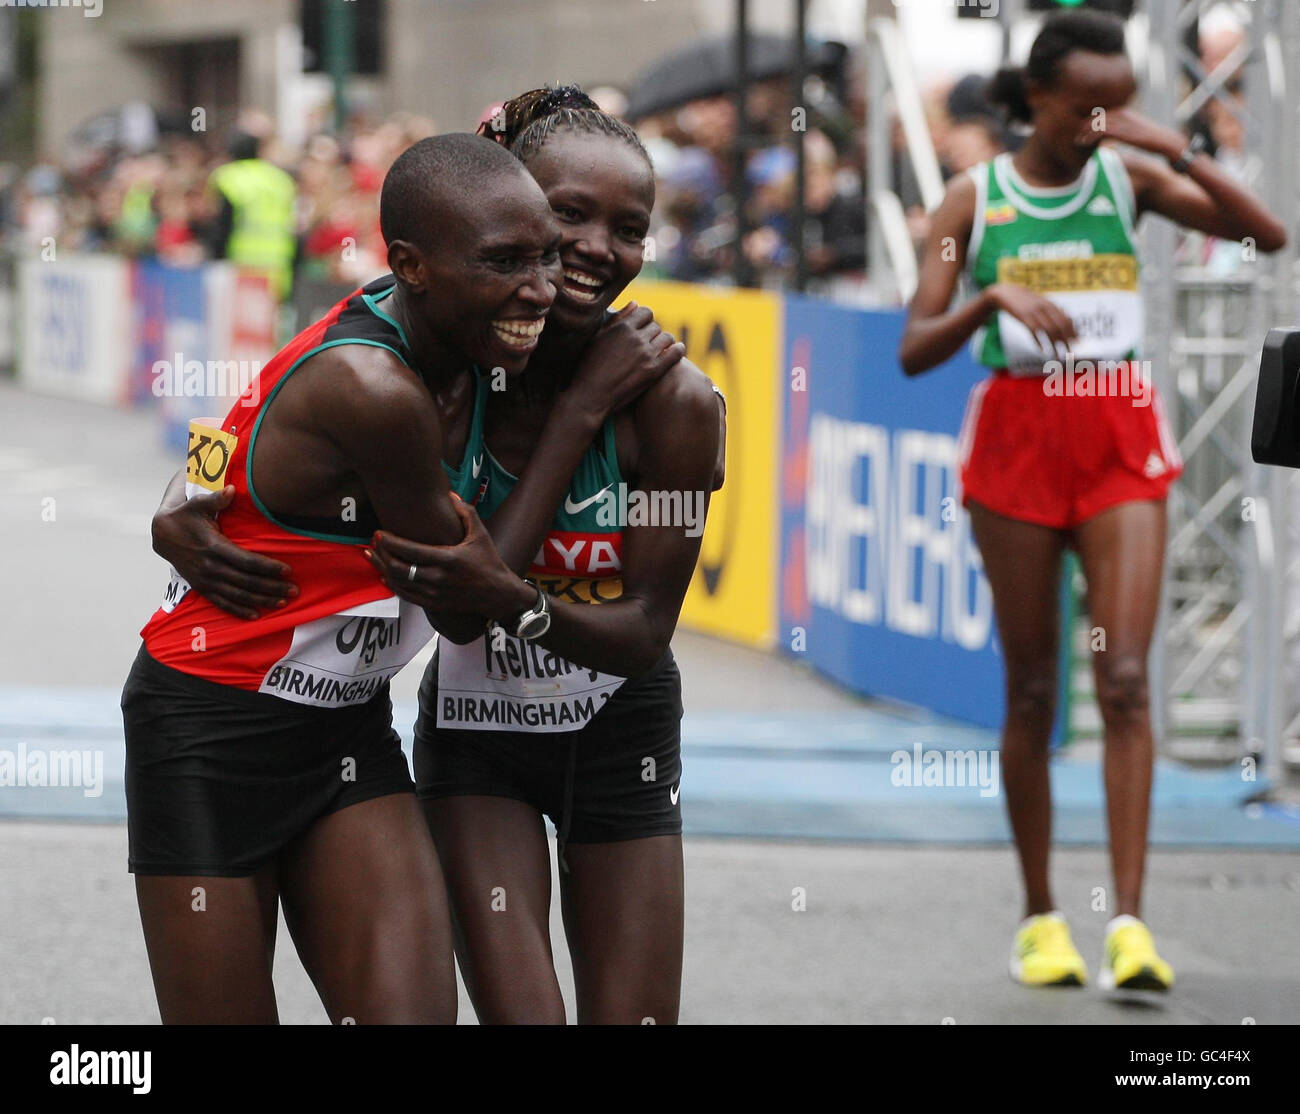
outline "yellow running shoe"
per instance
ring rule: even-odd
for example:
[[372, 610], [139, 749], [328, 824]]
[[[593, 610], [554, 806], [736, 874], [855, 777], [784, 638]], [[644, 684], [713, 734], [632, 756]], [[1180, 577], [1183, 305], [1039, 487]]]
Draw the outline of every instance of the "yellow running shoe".
[[1104, 953], [1100, 982], [1103, 989], [1109, 990], [1118, 989], [1163, 991], [1171, 988], [1174, 982], [1172, 967], [1157, 954], [1150, 931], [1142, 921], [1130, 915], [1120, 915], [1108, 924], [1105, 938]]
[[1056, 911], [1027, 918], [1017, 930], [1010, 959], [1010, 974], [1013, 980], [1025, 986], [1081, 986], [1087, 984], [1088, 974], [1084, 960], [1074, 945], [1065, 918]]

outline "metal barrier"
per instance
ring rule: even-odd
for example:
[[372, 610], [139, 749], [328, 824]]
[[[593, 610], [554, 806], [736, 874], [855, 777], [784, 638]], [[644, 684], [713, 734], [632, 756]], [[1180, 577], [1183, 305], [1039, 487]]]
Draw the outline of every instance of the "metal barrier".
[[[1177, 262], [1189, 238], [1162, 221], [1148, 222], [1143, 245], [1149, 352], [1169, 355], [1155, 362], [1155, 380], [1166, 401], [1187, 469], [1171, 494], [1169, 548], [1153, 662], [1153, 712], [1167, 751], [1187, 758], [1235, 758], [1267, 779], [1282, 775], [1283, 615], [1300, 585], [1279, 558], [1279, 541], [1287, 536], [1295, 477], [1254, 465], [1248, 446], [1260, 347], [1268, 327], [1294, 318], [1296, 245], [1268, 258], [1243, 245], [1229, 274]], [[1241, 45], [1208, 74], [1184, 41], [1192, 21], [1221, 5], [1207, 0], [1150, 0], [1146, 107], [1156, 118], [1184, 125], [1212, 98], [1218, 98], [1245, 126], [1245, 150], [1269, 155], [1248, 160], [1245, 179], [1279, 214], [1297, 211], [1295, 136], [1288, 108], [1300, 70], [1300, 12], [1295, 4], [1262, 4], [1241, 0], [1227, 5], [1246, 31]], [[1246, 105], [1237, 105], [1224, 88], [1238, 70], [1245, 78]]]
[[907, 158], [915, 175], [924, 206], [929, 212], [941, 202], [944, 190], [938, 159], [926, 119], [923, 104], [898, 26], [892, 19], [871, 19], [868, 29], [868, 63], [870, 110], [867, 133], [869, 275], [880, 304], [900, 304], [910, 301], [917, 281], [916, 258], [904, 211], [890, 178], [893, 167], [891, 114], [886, 107], [891, 102], [901, 124]]

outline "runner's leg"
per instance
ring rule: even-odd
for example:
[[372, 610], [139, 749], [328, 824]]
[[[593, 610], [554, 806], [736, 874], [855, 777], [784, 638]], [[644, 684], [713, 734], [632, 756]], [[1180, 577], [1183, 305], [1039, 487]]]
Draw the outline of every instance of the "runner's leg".
[[1115, 890], [1113, 915], [1139, 915], [1147, 840], [1154, 749], [1149, 712], [1147, 660], [1158, 609], [1166, 534], [1166, 509], [1163, 500], [1120, 504], [1101, 513], [1077, 527], [1078, 547], [1087, 584], [1091, 623], [1105, 635], [1104, 647], [1093, 654], [1094, 677], [1105, 733], [1104, 778]]
[[648, 1017], [658, 1024], [676, 1024], [679, 1013], [684, 931], [684, 879], [681, 835], [669, 835], [602, 843], [569, 843], [564, 851], [571, 873], [561, 876], [561, 895], [568, 943], [573, 962], [580, 1024], [643, 1024]]
[[277, 925], [277, 885], [274, 864], [249, 877], [170, 876], [135, 875], [137, 898], [161, 1019], [164, 1024], [274, 1024], [279, 1022], [271, 974]]
[[551, 890], [551, 860], [542, 814], [526, 802], [509, 798], [483, 795], [443, 797], [424, 801], [424, 809], [446, 876], [456, 934], [456, 955], [479, 1021], [485, 1024], [565, 1024], [566, 1016], [555, 968], [549, 929]]
[[358, 1023], [455, 1023], [457, 999], [445, 889], [438, 860], [413, 793], [395, 793], [356, 803], [324, 817], [286, 848], [281, 860], [281, 896], [287, 923], [303, 962], [333, 1023], [349, 1018]]
[[1051, 801], [1048, 763], [1050, 736], [1056, 705], [1059, 585], [1065, 535], [1059, 530], [1007, 518], [973, 502], [969, 505], [972, 527], [991, 587], [1006, 670], [1006, 714], [1001, 743], [1002, 776], [1010, 819], [1020, 860], [1026, 896], [1025, 916], [1054, 910], [1048, 872], [1051, 832]]

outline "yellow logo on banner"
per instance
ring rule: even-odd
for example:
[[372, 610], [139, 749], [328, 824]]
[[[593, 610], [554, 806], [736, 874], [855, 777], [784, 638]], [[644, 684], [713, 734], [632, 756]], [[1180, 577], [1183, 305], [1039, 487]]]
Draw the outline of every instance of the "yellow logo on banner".
[[210, 491], [220, 491], [224, 487], [227, 467], [238, 443], [238, 437], [207, 425], [198, 419], [192, 419], [189, 424], [189, 435], [186, 468], [187, 483], [198, 485]]
[[712, 495], [698, 564], [680, 616], [686, 626], [753, 645], [770, 645], [776, 630], [777, 465], [780, 441], [778, 415], [781, 302], [775, 294], [666, 282], [636, 282], [617, 304], [630, 298], [650, 308], [661, 326], [686, 344], [687, 356], [724, 392], [727, 402], [727, 446], [725, 487]]
[[1139, 288], [1137, 259], [1132, 255], [1115, 253], [1060, 259], [1022, 260], [1007, 256], [998, 259], [996, 281], [1024, 287], [1039, 293], [1116, 290], [1135, 291]]

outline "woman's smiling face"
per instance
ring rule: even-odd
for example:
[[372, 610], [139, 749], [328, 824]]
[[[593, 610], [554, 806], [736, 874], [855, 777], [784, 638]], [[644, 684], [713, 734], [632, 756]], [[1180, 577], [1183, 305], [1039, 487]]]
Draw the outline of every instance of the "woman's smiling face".
[[564, 275], [549, 315], [548, 326], [568, 331], [587, 331], [600, 323], [611, 304], [640, 271], [655, 193], [653, 173], [646, 157], [620, 137], [597, 133], [557, 131], [526, 165], [541, 186], [564, 236], [560, 252]]

